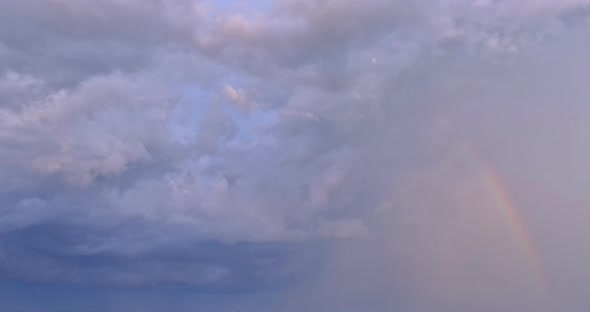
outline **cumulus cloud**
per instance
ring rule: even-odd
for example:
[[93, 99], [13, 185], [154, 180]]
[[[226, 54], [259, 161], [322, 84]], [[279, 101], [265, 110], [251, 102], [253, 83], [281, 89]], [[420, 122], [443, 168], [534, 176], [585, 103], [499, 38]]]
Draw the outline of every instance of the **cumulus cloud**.
[[[505, 233], [505, 220], [498, 219], [477, 173], [482, 157], [505, 174], [505, 179], [547, 260], [547, 271], [555, 272], [556, 295], [569, 292], [572, 286], [564, 285], [566, 262], [556, 254], [582, 255], [559, 243], [572, 240], [584, 246], [582, 221], [573, 221], [567, 232], [547, 238], [548, 220], [586, 214], [582, 209], [590, 149], [585, 144], [588, 117], [586, 78], [588, 1], [351, 1], [277, 1], [263, 12], [197, 1], [37, 1], [3, 1], [0, 9], [0, 272], [11, 279], [91, 285], [191, 285], [205, 290], [263, 288], [316, 272], [292, 292], [294, 298], [308, 298], [309, 310], [353, 309], [369, 299], [375, 312], [400, 307], [410, 311], [429, 311], [433, 306], [481, 311], [537, 309], [537, 294], [527, 279], [513, 280], [527, 270], [518, 248]], [[273, 300], [285, 305], [279, 311], [297, 310], [302, 306], [278, 294]], [[576, 277], [575, 285], [586, 283], [585, 277]], [[560, 202], [560, 213], [551, 209]]]

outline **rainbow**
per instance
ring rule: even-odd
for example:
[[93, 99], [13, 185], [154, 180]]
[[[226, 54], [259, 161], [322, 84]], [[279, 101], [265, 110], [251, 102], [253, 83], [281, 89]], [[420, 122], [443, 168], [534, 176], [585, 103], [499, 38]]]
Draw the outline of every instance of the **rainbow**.
[[497, 171], [491, 166], [480, 158], [480, 162], [481, 176], [487, 191], [488, 191], [495, 202], [495, 206], [498, 207], [503, 215], [509, 223], [512, 232], [518, 243], [523, 249], [530, 266], [532, 277], [537, 285], [539, 285], [541, 293], [539, 294], [545, 302], [545, 305], [550, 311], [552, 306], [550, 298], [550, 284], [541, 257], [533, 240], [532, 240], [526, 225], [507, 189], [501, 179]]

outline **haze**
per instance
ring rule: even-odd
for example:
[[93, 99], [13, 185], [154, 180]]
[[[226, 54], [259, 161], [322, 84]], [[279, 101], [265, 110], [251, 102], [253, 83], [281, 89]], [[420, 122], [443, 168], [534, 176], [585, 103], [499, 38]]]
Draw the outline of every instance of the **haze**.
[[590, 0], [278, 0], [237, 1], [159, 0], [0, 0], [0, 310], [22, 312], [95, 311], [116, 312], [253, 311], [544, 312], [590, 312], [590, 87]]

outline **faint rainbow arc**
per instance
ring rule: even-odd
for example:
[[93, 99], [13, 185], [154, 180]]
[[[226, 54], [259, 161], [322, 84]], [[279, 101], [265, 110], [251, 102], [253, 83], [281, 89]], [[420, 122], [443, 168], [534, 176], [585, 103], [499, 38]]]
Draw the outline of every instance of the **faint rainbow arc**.
[[496, 170], [486, 162], [480, 159], [480, 166], [483, 180], [487, 189], [491, 194], [496, 206], [500, 208], [503, 213], [510, 224], [511, 230], [522, 246], [531, 267], [531, 274], [537, 284], [541, 287], [542, 295], [549, 309], [551, 305], [549, 298], [549, 293], [550, 285], [541, 256], [533, 240], [530, 235], [526, 225], [514, 202]]

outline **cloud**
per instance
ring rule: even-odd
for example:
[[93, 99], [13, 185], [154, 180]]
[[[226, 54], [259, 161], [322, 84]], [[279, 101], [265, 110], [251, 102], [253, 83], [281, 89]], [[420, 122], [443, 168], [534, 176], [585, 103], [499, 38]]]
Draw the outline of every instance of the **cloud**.
[[226, 85], [223, 90], [225, 98], [231, 103], [235, 104], [242, 109], [247, 111], [250, 110], [256, 106], [256, 103], [252, 102], [249, 98], [245, 90], [241, 89], [236, 89], [230, 85]]
[[[565, 261], [554, 254], [582, 255], [579, 251], [558, 244], [573, 240], [584, 247], [582, 221], [556, 225], [563, 233], [547, 239], [545, 219], [583, 214], [588, 151], [585, 145], [588, 116], [585, 66], [587, 1], [278, 1], [265, 12], [245, 12], [196, 1], [75, 1], [41, 0], [31, 2], [5, 1], [0, 6], [0, 273], [13, 280], [88, 285], [188, 285], [209, 291], [260, 289], [274, 285], [294, 287], [293, 296], [310, 305], [309, 311], [362, 306], [361, 302], [372, 302], [375, 311], [390, 310], [402, 296], [406, 311], [422, 311], [445, 305], [450, 310], [473, 310], [484, 303], [493, 308], [525, 311], [538, 302], [525, 281], [511, 282], [524, 271], [520, 256], [502, 229], [507, 225], [492, 211], [493, 200], [486, 196], [477, 169], [481, 156], [503, 173], [534, 234], [541, 236], [538, 248], [557, 259], [547, 265], [565, 294]], [[275, 299], [294, 311], [299, 305], [277, 294]], [[562, 209], [558, 214], [551, 209], [557, 201]], [[289, 283], [297, 276], [307, 277], [299, 283]], [[464, 146], [480, 152], [472, 155]]]
[[37, 76], [52, 84], [75, 84], [89, 77], [114, 71], [135, 71], [143, 69], [162, 54], [171, 49], [185, 49], [191, 46], [193, 28], [197, 27], [202, 15], [202, 7], [196, 2], [169, 1], [165, 2], [151, 1], [146, 2], [134, 1], [107, 1], [89, 8], [87, 1], [76, 1], [45, 0], [26, 3], [15, 1], [4, 1], [0, 8], [3, 23], [1, 36], [3, 40], [2, 70], [13, 70]]

